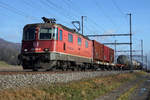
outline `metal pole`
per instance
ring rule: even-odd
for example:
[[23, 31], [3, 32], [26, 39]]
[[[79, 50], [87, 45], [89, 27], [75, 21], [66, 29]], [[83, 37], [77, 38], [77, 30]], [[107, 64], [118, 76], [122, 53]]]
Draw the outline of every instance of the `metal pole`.
[[101, 34], [103, 35], [98, 34], [96, 35], [87, 35], [85, 36], [92, 37], [98, 37], [111, 36], [130, 36], [130, 34]]
[[147, 63], [148, 63], [147, 58], [147, 54], [146, 57], [146, 72], [147, 70], [147, 66], [148, 68]]
[[82, 36], [83, 34], [83, 20], [84, 16], [81, 16], [81, 20], [82, 26]]
[[116, 48], [116, 44], [117, 40], [115, 40], [115, 63], [117, 63], [116, 54], [117, 56], [116, 51], [117, 51]]
[[102, 43], [105, 45], [130, 45], [130, 43], [116, 43], [112, 42], [114, 43]]
[[141, 54], [142, 66], [144, 62], [143, 61], [143, 40], [141, 40]]
[[84, 17], [87, 17], [85, 16], [81, 16], [81, 20], [82, 28], [82, 36], [84, 33]]
[[148, 67], [149, 64], [148, 59], [148, 55], [147, 57], [147, 70], [149, 70], [149, 65]]
[[131, 13], [128, 14], [130, 19], [129, 21], [130, 25], [130, 56], [131, 64], [131, 68], [130, 68], [132, 71], [132, 24]]

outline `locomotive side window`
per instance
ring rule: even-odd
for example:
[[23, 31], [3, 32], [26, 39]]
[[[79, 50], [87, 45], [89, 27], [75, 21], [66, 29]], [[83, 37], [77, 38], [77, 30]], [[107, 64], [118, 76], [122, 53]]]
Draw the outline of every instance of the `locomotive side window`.
[[63, 33], [61, 29], [60, 32], [60, 40], [62, 41], [63, 36], [62, 35]]
[[40, 39], [51, 39], [52, 37], [52, 28], [43, 28], [41, 29], [40, 30], [40, 37], [39, 35]]
[[58, 28], [56, 28], [56, 32], [57, 30], [56, 35], [56, 40], [58, 40]]
[[86, 39], [85, 43], [85, 47], [88, 48], [88, 41]]
[[80, 37], [78, 37], [78, 45], [81, 45], [81, 41], [82, 42]]
[[68, 40], [69, 42], [73, 42], [73, 35], [69, 33], [68, 34]]
[[35, 38], [35, 29], [33, 28], [29, 28], [25, 30], [23, 36], [23, 40], [34, 40]]

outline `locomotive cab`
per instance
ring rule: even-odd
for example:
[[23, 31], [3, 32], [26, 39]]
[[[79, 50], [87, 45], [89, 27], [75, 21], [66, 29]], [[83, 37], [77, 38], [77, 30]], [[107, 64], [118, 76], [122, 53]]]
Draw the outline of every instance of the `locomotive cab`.
[[[22, 47], [21, 51], [21, 55], [19, 57], [20, 60], [24, 69], [35, 69], [44, 68], [48, 62], [49, 64], [50, 62], [50, 55], [55, 49], [55, 44], [57, 37], [57, 29], [54, 24], [48, 23], [43, 23], [39, 24], [30, 24], [25, 26], [23, 32]], [[53, 65], [48, 65], [51, 66]], [[52, 62], [51, 64], [53, 64]]]
[[22, 46], [22, 51], [20, 51], [25, 53], [26, 52], [30, 53], [28, 52], [41, 52], [48, 51], [52, 51], [53, 47], [53, 41], [56, 40], [57, 29], [54, 27], [31, 27], [33, 26], [25, 28], [24, 29], [23, 35]]

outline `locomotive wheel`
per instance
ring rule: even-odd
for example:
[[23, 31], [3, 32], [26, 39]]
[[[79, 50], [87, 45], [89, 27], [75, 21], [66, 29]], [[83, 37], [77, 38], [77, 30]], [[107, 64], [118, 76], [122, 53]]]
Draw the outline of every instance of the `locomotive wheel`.
[[114, 67], [112, 65], [112, 70], [114, 70]]
[[76, 69], [75, 66], [72, 66], [74, 67], [70, 69], [73, 71], [78, 71], [77, 67]]
[[55, 66], [54, 68], [53, 66], [52, 71], [56, 71], [57, 70]]
[[67, 69], [67, 63], [65, 62], [61, 62], [60, 67], [60, 68], [62, 71], [66, 71]]
[[36, 68], [32, 69], [32, 71], [39, 71], [37, 70], [39, 69]]
[[63, 67], [62, 70], [63, 71], [67, 71], [67, 68]]
[[75, 71], [75, 68], [71, 68], [72, 71]]
[[57, 70], [56, 66], [53, 67], [45, 70], [48, 71], [57, 71]]

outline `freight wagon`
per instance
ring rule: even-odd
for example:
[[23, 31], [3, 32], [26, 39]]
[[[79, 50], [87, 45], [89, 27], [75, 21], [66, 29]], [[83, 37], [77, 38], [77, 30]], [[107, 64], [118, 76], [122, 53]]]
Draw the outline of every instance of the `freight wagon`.
[[114, 50], [106, 46], [105, 45], [98, 42], [96, 40], [92, 40], [93, 44], [93, 62], [95, 66], [98, 66], [95, 68], [106, 69], [111, 69], [116, 66], [115, 65], [114, 63], [113, 65], [114, 59]]

